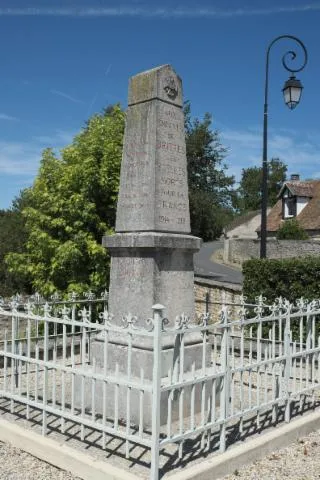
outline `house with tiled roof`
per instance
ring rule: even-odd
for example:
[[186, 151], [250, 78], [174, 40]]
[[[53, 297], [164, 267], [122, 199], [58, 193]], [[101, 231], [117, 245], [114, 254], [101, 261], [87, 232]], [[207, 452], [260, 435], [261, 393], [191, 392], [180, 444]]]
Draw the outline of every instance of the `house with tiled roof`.
[[[310, 237], [316, 237], [320, 238], [320, 180], [301, 181], [298, 175], [292, 175], [290, 180], [284, 183], [279, 193], [277, 202], [267, 216], [267, 237], [275, 237], [280, 227], [286, 220], [296, 218], [302, 228], [307, 232]], [[260, 226], [257, 231], [259, 237], [260, 232]]]

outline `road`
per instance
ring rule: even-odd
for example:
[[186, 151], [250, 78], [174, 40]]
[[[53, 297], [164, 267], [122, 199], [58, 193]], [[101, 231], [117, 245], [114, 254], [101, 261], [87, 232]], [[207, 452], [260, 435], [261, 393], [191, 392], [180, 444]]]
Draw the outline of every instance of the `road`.
[[223, 249], [223, 241], [216, 240], [218, 241], [203, 243], [203, 244], [199, 252], [194, 255], [195, 274], [201, 276], [209, 277], [215, 280], [223, 282], [230, 283], [242, 284], [242, 272], [233, 268], [217, 263], [211, 261], [211, 257], [213, 253], [219, 250]]

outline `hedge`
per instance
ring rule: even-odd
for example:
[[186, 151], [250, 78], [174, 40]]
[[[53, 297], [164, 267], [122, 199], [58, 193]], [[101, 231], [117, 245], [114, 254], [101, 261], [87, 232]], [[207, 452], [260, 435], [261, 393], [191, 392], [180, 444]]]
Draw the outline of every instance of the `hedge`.
[[294, 303], [298, 299], [302, 297], [309, 300], [320, 299], [320, 257], [305, 257], [301, 258], [275, 259], [254, 259], [244, 262], [243, 267], [244, 282], [243, 285], [243, 294], [247, 297], [247, 301], [254, 302], [255, 298], [261, 294], [267, 299], [267, 303], [272, 303], [277, 297], [281, 296]]

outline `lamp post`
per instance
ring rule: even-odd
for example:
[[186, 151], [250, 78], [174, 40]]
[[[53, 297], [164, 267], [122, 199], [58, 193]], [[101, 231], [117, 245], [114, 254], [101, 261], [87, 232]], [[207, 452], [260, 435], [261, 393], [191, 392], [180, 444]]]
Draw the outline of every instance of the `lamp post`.
[[299, 68], [290, 68], [287, 63], [287, 56], [293, 61], [297, 56], [295, 51], [291, 50], [285, 53], [282, 58], [282, 63], [284, 68], [291, 73], [290, 77], [285, 83], [283, 90], [284, 100], [287, 106], [292, 110], [297, 106], [300, 100], [303, 87], [300, 81], [295, 77], [295, 73], [299, 72], [304, 69], [308, 58], [307, 51], [304, 45], [297, 37], [290, 35], [282, 35], [275, 38], [269, 45], [267, 50], [266, 59], [265, 95], [264, 108], [263, 137], [263, 149], [262, 172], [261, 205], [261, 227], [260, 258], [266, 258], [267, 221], [267, 192], [268, 170], [267, 153], [268, 131], [268, 97], [269, 75], [269, 56], [271, 48], [276, 42], [282, 39], [290, 39], [296, 42], [303, 49], [304, 59], [302, 66]]

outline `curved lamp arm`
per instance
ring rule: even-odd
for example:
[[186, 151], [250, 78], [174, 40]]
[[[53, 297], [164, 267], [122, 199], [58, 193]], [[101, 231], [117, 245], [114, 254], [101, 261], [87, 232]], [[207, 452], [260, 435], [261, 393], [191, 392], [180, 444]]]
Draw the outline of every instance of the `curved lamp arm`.
[[290, 35], [282, 35], [277, 37], [269, 44], [266, 55], [266, 66], [265, 89], [265, 106], [268, 102], [268, 95], [269, 73], [269, 61], [270, 51], [273, 45], [280, 40], [285, 39], [290, 39], [296, 42], [301, 48], [303, 52], [304, 56], [304, 60], [302, 64], [299, 68], [292, 68], [288, 66], [287, 62], [288, 57], [290, 57], [290, 62], [294, 61], [297, 57], [296, 51], [290, 50], [283, 55], [282, 60], [283, 67], [288, 71], [292, 73], [296, 73], [302, 71], [305, 67], [307, 63], [308, 59], [308, 54], [305, 46], [301, 40], [294, 36]]
[[268, 97], [269, 75], [269, 59], [270, 51], [273, 45], [280, 40], [285, 39], [290, 39], [297, 43], [302, 49], [305, 58], [299, 68], [293, 68], [289, 66], [287, 62], [290, 60], [291, 62], [295, 60], [297, 56], [296, 51], [290, 50], [283, 55], [282, 62], [284, 68], [293, 74], [290, 80], [295, 80], [294, 74], [303, 70], [307, 63], [308, 59], [307, 51], [301, 40], [294, 36], [290, 35], [282, 35], [277, 37], [269, 44], [266, 55], [266, 66], [265, 89], [264, 116], [263, 131], [263, 150], [262, 173], [261, 205], [261, 221], [260, 244], [260, 258], [266, 258], [267, 221], [267, 182], [268, 174], [267, 151], [268, 114]]

